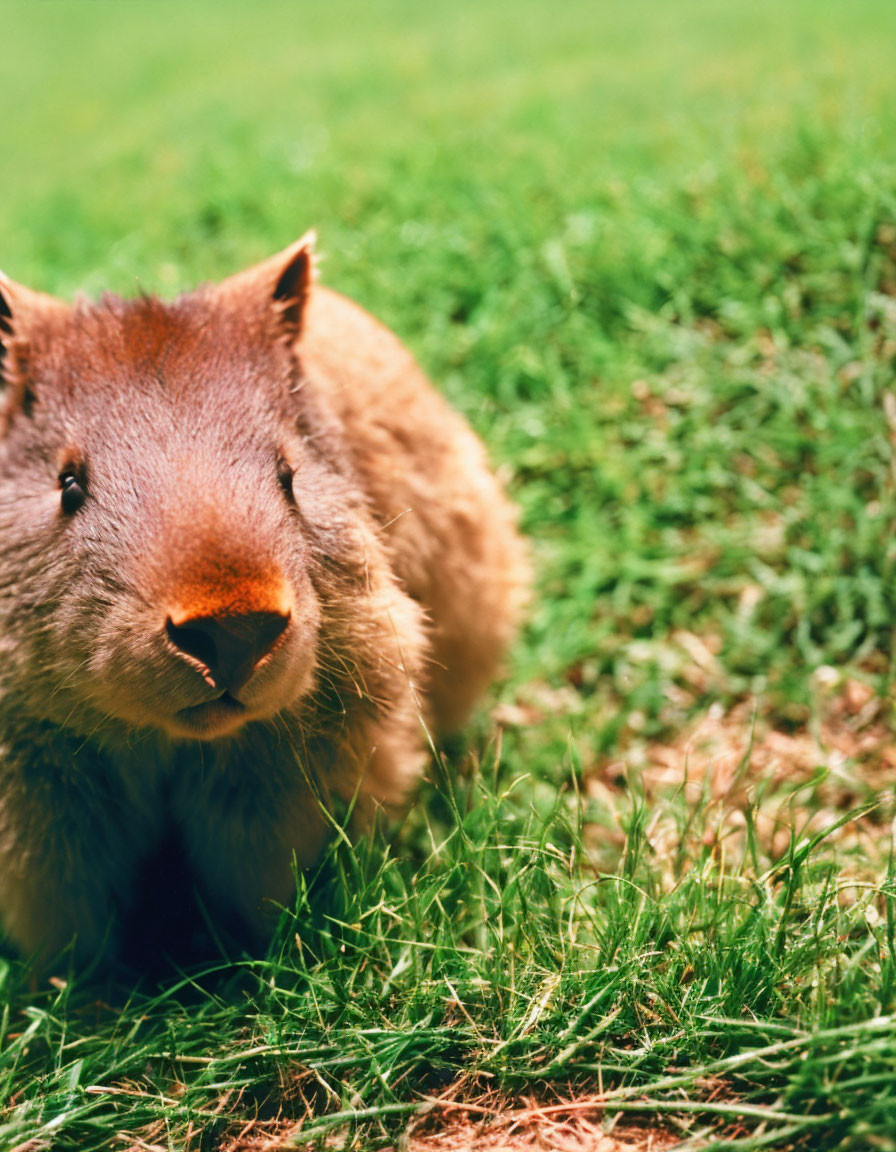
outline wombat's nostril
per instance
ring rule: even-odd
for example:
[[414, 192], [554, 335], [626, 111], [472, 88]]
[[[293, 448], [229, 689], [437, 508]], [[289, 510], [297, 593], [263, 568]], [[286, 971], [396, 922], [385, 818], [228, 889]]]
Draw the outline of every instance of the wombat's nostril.
[[260, 661], [269, 653], [285, 630], [290, 620], [290, 612], [254, 612], [237, 615], [195, 616], [177, 620], [169, 616], [166, 621], [166, 634], [171, 643], [179, 652], [197, 662], [207, 671], [216, 686], [225, 691], [235, 692], [247, 682]]

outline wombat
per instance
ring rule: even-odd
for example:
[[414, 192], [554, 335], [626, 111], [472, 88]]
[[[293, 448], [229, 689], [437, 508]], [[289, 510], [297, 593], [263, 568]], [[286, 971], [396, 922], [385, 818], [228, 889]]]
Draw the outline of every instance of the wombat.
[[469, 427], [439, 396], [395, 337], [353, 302], [315, 283], [312, 234], [254, 268], [166, 303], [152, 297], [65, 303], [0, 277], [3, 407], [0, 419], [0, 922], [9, 939], [40, 964], [71, 942], [76, 961], [114, 957], [134, 902], [140, 865], [175, 828], [204, 905], [238, 920], [255, 944], [267, 938], [270, 909], [291, 899], [295, 870], [316, 861], [326, 840], [333, 803], [362, 814], [400, 803], [425, 762], [426, 732], [455, 730], [494, 675], [516, 626], [527, 583], [526, 557], [512, 510]]

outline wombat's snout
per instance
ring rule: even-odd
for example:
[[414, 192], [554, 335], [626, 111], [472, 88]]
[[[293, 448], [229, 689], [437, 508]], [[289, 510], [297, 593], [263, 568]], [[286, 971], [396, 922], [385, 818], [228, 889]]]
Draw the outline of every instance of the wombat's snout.
[[220, 540], [205, 536], [195, 552], [184, 551], [158, 595], [155, 638], [164, 645], [164, 662], [155, 665], [166, 683], [157, 704], [151, 705], [154, 723], [177, 738], [213, 739], [234, 733], [250, 721], [273, 716], [289, 704], [310, 684], [314, 663], [307, 626], [309, 607], [308, 596], [297, 598], [296, 588], [281, 568], [258, 548], [226, 549]]
[[289, 624], [291, 612], [287, 609], [274, 611], [251, 611], [237, 614], [195, 615], [179, 610], [170, 613], [166, 620], [165, 631], [172, 646], [200, 671], [207, 683], [222, 691], [234, 694], [248, 682], [257, 667], [277, 644]]

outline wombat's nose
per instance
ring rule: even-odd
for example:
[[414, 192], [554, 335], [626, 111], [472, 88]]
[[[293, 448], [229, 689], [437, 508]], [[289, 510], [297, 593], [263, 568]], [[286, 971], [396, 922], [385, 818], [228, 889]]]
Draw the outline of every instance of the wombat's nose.
[[291, 613], [257, 611], [236, 615], [196, 616], [180, 619], [169, 616], [166, 621], [166, 633], [173, 646], [181, 653], [199, 663], [212, 679], [215, 686], [225, 691], [235, 692], [247, 682], [258, 664], [271, 650], [288, 625]]

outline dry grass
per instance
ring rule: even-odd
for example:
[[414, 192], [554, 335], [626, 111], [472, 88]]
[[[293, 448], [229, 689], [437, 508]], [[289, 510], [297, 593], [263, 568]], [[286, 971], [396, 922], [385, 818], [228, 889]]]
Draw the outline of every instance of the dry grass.
[[[751, 702], [741, 702], [726, 712], [719, 703], [667, 743], [651, 743], [630, 749], [625, 760], [605, 763], [589, 782], [590, 795], [604, 804], [618, 803], [618, 788], [636, 776], [648, 799], [658, 801], [648, 835], [657, 860], [672, 859], [694, 845], [682, 844], [680, 805], [703, 811], [701, 822], [685, 832], [718, 854], [742, 854], [748, 818], [751, 822], [764, 857], [780, 860], [794, 834], [800, 839], [828, 830], [842, 857], [844, 877], [860, 882], [881, 875], [893, 845], [893, 791], [896, 786], [896, 741], [889, 715], [892, 706], [861, 679], [840, 680], [832, 670], [821, 669], [815, 678], [818, 692], [816, 719], [801, 727], [775, 725]], [[856, 810], [855, 818], [842, 823], [843, 814]]]
[[[674, 1146], [678, 1140], [669, 1130], [620, 1120], [607, 1113], [606, 1105], [598, 1096], [584, 1095], [544, 1102], [531, 1097], [513, 1100], [491, 1094], [478, 1095], [473, 1099], [462, 1098], [463, 1086], [458, 1083], [441, 1095], [425, 1102], [396, 1144], [377, 1146], [377, 1152], [541, 1152], [661, 1152]], [[287, 1149], [311, 1149], [322, 1145], [301, 1143], [304, 1122], [279, 1118], [245, 1123], [219, 1146], [219, 1152], [283, 1152]], [[347, 1129], [327, 1137], [324, 1148], [342, 1149], [357, 1148]], [[132, 1145], [126, 1152], [156, 1152], [156, 1145], [142, 1143]]]
[[595, 1098], [585, 1096], [555, 1105], [540, 1105], [533, 1101], [523, 1102], [496, 1114], [476, 1115], [478, 1108], [461, 1105], [438, 1120], [436, 1130], [426, 1133], [424, 1123], [412, 1125], [401, 1147], [403, 1152], [458, 1152], [462, 1149], [472, 1152], [615, 1152], [661, 1152], [672, 1147], [678, 1141], [670, 1132], [631, 1124], [614, 1125], [608, 1118], [604, 1106]]

